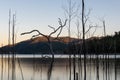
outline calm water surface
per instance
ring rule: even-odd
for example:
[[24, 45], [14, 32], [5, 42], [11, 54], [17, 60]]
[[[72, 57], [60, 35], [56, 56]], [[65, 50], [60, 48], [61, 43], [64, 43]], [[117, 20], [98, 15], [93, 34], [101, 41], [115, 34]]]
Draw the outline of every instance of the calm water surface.
[[[47, 75], [48, 69], [50, 66], [50, 58], [27, 58], [23, 57], [25, 58], [16, 58], [15, 62], [15, 66], [14, 71], [15, 69], [15, 76], [14, 74], [15, 80], [47, 80]], [[87, 59], [87, 69], [87, 80], [98, 80], [97, 78], [99, 77], [99, 80], [111, 80], [115, 80], [115, 76], [117, 80], [120, 80], [120, 59], [117, 59], [116, 62], [116, 67], [115, 66], [115, 61], [114, 59], [110, 59], [109, 62], [109, 64], [107, 64], [109, 67], [106, 68], [106, 64], [107, 60], [106, 62], [105, 60], [103, 64], [103, 59], [99, 59], [98, 61], [95, 59]], [[51, 78], [51, 80], [69, 80], [70, 69], [69, 64], [69, 59], [67, 58], [56, 58], [54, 62]], [[8, 76], [9, 78], [9, 80], [12, 80], [12, 63], [10, 58], [8, 61], [8, 58], [1, 58], [0, 61], [0, 80], [8, 80]], [[76, 76], [78, 79], [79, 80], [83, 80], [84, 78], [84, 67], [83, 60], [76, 59]], [[73, 65], [72, 63], [71, 66], [71, 76], [72, 74], [71, 80], [73, 80]], [[9, 60], [9, 64], [8, 66], [8, 62]], [[99, 66], [96, 65], [100, 64], [99, 65]], [[73, 59], [72, 62], [73, 63]], [[115, 71], [115, 67], [116, 69]]]

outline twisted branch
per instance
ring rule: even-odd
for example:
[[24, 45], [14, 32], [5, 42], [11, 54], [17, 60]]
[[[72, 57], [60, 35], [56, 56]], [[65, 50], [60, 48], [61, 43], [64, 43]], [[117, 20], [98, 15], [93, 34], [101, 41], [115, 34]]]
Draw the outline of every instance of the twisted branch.
[[67, 18], [64, 22], [64, 25], [60, 18], [59, 17], [59, 21], [58, 21], [60, 26], [56, 29], [53, 27], [48, 25], [48, 27], [52, 28], [53, 29], [53, 33], [52, 31], [48, 36], [46, 35], [45, 35], [39, 31], [37, 30], [33, 30], [29, 32], [21, 33], [21, 35], [29, 34], [35, 32], [39, 33], [37, 35], [33, 35], [32, 38], [36, 37], [40, 35], [41, 35], [46, 38], [47, 38], [49, 45], [51, 55], [52, 53], [52, 58], [49, 69], [48, 70], [48, 80], [50, 80], [51, 75], [54, 62], [54, 54], [52, 44], [50, 39], [53, 34], [55, 34], [59, 29], [59, 33], [58, 33], [56, 38], [58, 38], [61, 33], [63, 28], [66, 24], [67, 22]]

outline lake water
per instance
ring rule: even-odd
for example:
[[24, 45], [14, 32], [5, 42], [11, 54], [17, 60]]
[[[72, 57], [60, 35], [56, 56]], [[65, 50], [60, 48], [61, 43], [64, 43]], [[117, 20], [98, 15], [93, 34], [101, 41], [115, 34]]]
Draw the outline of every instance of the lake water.
[[[36, 55], [36, 58], [29, 57], [25, 57], [21, 56], [22, 57], [17, 57], [15, 60], [15, 67], [13, 70], [12, 66], [12, 62], [11, 59], [5, 58], [5, 55], [3, 59], [1, 56], [0, 63], [0, 80], [12, 80], [12, 75], [13, 75], [15, 79], [13, 80], [47, 80], [48, 76], [47, 77], [48, 70], [50, 67], [50, 61], [51, 59], [47, 57], [41, 58], [43, 57], [37, 57]], [[86, 64], [86, 76], [87, 80], [107, 80], [120, 80], [120, 60], [118, 57], [116, 61], [112, 58], [109, 59], [109, 62], [106, 61], [108, 60], [103, 60], [102, 58], [98, 60], [94, 58], [90, 59], [87, 59]], [[51, 80], [69, 80], [70, 74], [70, 70], [69, 61], [68, 57], [64, 57], [58, 58], [60, 57], [56, 57], [54, 60], [54, 62], [51, 76]], [[84, 66], [83, 59], [79, 59], [77, 57], [75, 62], [76, 66], [76, 72], [75, 70], [76, 76], [76, 80], [84, 80]], [[75, 80], [73, 78], [74, 73], [73, 68], [73, 64], [71, 64], [71, 80]], [[71, 63], [73, 63], [73, 59], [72, 58]], [[8, 66], [8, 62], [9, 60], [9, 64]], [[98, 65], [100, 66], [97, 66]], [[13, 72], [14, 71], [14, 74]]]

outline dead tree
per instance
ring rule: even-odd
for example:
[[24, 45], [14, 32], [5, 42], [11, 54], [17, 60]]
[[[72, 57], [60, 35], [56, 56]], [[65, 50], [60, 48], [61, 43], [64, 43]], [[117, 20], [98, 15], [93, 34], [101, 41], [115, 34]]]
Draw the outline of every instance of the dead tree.
[[81, 38], [80, 27], [80, 22], [78, 18], [76, 21], [77, 33], [77, 38], [80, 39]]
[[15, 40], [14, 33], [15, 35], [15, 19], [16, 15], [14, 13], [13, 16], [13, 20], [12, 33], [12, 44], [13, 48], [12, 53], [13, 51], [12, 56], [12, 80], [16, 80], [15, 71], [15, 54], [14, 50]]
[[[98, 27], [97, 25], [96, 26], [91, 26], [90, 24], [89, 27], [87, 30], [85, 30], [86, 29], [86, 24], [89, 19], [89, 15], [91, 10], [89, 10], [89, 12], [87, 14], [85, 14], [85, 0], [82, 0], [82, 33], [83, 35], [82, 36], [83, 38], [82, 39], [83, 39], [83, 44], [82, 44], [82, 52], [84, 56], [84, 80], [86, 80], [86, 65], [87, 65], [87, 58], [86, 55], [87, 55], [87, 48], [86, 48], [87, 46], [86, 46], [85, 37], [86, 35], [92, 28], [95, 28], [94, 32], [91, 34], [94, 35], [95, 32], [96, 32], [96, 30]], [[99, 65], [98, 66], [97, 69], [99, 69]], [[90, 55], [90, 58], [91, 58], [91, 55]], [[98, 78], [99, 78], [99, 75], [98, 75]], [[99, 64], [99, 63], [98, 64]]]
[[[4, 66], [3, 61], [3, 53], [2, 51], [1, 58], [1, 80], [3, 80], [3, 70]], [[2, 44], [1, 48], [3, 46]]]
[[[75, 18], [76, 15], [79, 7], [78, 8], [75, 2], [72, 2], [72, 0], [67, 0], [68, 2], [67, 1], [68, 5], [68, 8], [67, 6], [65, 7], [64, 8], [65, 13], [68, 20], [68, 30], [69, 42], [71, 41], [70, 36], [71, 38], [71, 25], [73, 18]], [[72, 73], [71, 69], [72, 63], [71, 65], [72, 62], [71, 57], [71, 53], [67, 52], [69, 53], [69, 80], [71, 80], [71, 71]], [[75, 73], [74, 74], [74, 80], [75, 78]], [[76, 69], [72, 69], [74, 70]], [[76, 71], [72, 71], [74, 72]], [[74, 62], [74, 61], [73, 60], [73, 62]], [[74, 66], [74, 65], [73, 64], [73, 66]]]
[[83, 36], [83, 44], [82, 49], [83, 47], [82, 51], [83, 49], [84, 59], [84, 80], [86, 80], [86, 52], [85, 39], [85, 9], [84, 0], [82, 0], [82, 24]]
[[[90, 17], [89, 16], [91, 11], [90, 8], [87, 14], [85, 14], [84, 1], [85, 0], [82, 0], [82, 20], [81, 18], [82, 22], [82, 26], [83, 30], [82, 32], [83, 36], [82, 40], [83, 39], [82, 49], [81, 46], [78, 51], [79, 55], [80, 53], [79, 57], [79, 61], [82, 65], [81, 57], [81, 53], [83, 53], [85, 58], [87, 57], [85, 56], [87, 52], [86, 46], [87, 47], [85, 43], [85, 35], [89, 32], [90, 32], [91, 29], [95, 28], [94, 32], [91, 34], [94, 35], [94, 33], [95, 33], [98, 26], [96, 25], [97, 26], [89, 25], [89, 27], [86, 31], [85, 28], [85, 27], [87, 23], [87, 20], [88, 22]], [[78, 34], [77, 35], [79, 40], [81, 35], [79, 28], [79, 20], [77, 20], [76, 27], [77, 25], [77, 30]], [[84, 66], [87, 66], [86, 65], [86, 59], [84, 59]], [[85, 67], [84, 68], [85, 73], [86, 72]], [[81, 73], [81, 78], [82, 76], [82, 72]], [[80, 17], [78, 16], [77, 16], [78, 18]], [[87, 76], [85, 74], [83, 75]], [[82, 66], [81, 69], [82, 70]], [[81, 52], [82, 51], [84, 52]], [[91, 56], [91, 55], [90, 54], [90, 56]], [[78, 65], [79, 65], [79, 64], [78, 63]]]
[[11, 40], [10, 37], [11, 39], [10, 33], [11, 21], [11, 10], [9, 10], [9, 16], [8, 29], [8, 45], [10, 45]]
[[[9, 16], [8, 29], [8, 46], [10, 46], [11, 39], [10, 35], [11, 23], [11, 10], [9, 10]], [[10, 51], [8, 51], [8, 80], [9, 80], [9, 71], [10, 63], [9, 65], [10, 61]]]
[[114, 64], [114, 70], [115, 76], [115, 80], [117, 80], [117, 66], [116, 53], [116, 38], [114, 41], [114, 51], [115, 55]]
[[[54, 27], [51, 26], [49, 26], [52, 29], [54, 30], [48, 36], [40, 32], [39, 30], [33, 30], [29, 32], [22, 33], [21, 35], [30, 34], [30, 33], [37, 32], [38, 34], [37, 35], [33, 35], [32, 38], [36, 37], [40, 35], [46, 38], [47, 40], [49, 45], [50, 54], [52, 55], [51, 63], [50, 63], [50, 67], [48, 68], [48, 72], [47, 75], [48, 77], [47, 77], [48, 79], [47, 80], [50, 80], [51, 77], [51, 74], [52, 74], [53, 64], [54, 64], [54, 54], [55, 54], [53, 50], [53, 47], [52, 46], [51, 38], [53, 34], [55, 34], [56, 32], [58, 32], [56, 39], [59, 37], [59, 35], [60, 35], [64, 26], [66, 26], [66, 23], [67, 23], [67, 19], [64, 21], [64, 23], [61, 21], [61, 19], [59, 18], [59, 21], [58, 21], [60, 26], [58, 28], [55, 29]], [[58, 31], [59, 31], [59, 32]]]
[[[82, 61], [81, 54], [82, 48], [80, 47], [79, 49], [78, 45], [76, 46], [74, 47], [76, 47], [76, 51], [79, 55], [78, 62], [78, 69], [79, 75], [78, 73], [79, 77], [79, 80], [83, 79], [82, 78]], [[80, 22], [78, 18], [76, 21], [77, 33], [77, 38], [80, 39], [81, 38], [80, 27]], [[77, 77], [76, 76], [76, 78], [77, 78]]]
[[68, 2], [68, 7], [66, 6], [67, 7], [63, 7], [63, 8], [65, 12], [66, 17], [68, 20], [68, 35], [70, 38], [71, 34], [71, 23], [73, 22], [71, 22], [77, 15], [77, 11], [78, 13], [79, 6], [76, 5], [76, 2], [74, 2], [71, 0], [66, 0], [68, 1], [67, 4]]
[[103, 28], [104, 32], [104, 36], [106, 36], [106, 29], [105, 20], [101, 21], [103, 22], [103, 27], [104, 29]]
[[[107, 66], [108, 66], [107, 61], [108, 61], [107, 58], [108, 57], [107, 54], [105, 54], [105, 40], [103, 40], [103, 48], [102, 49], [103, 50], [103, 80], [104, 80], [104, 78], [106, 78], [106, 80], [107, 80], [108, 77], [107, 72], [108, 70], [107, 70]], [[104, 19], [99, 20], [102, 22], [103, 25], [103, 35], [105, 37], [106, 36], [106, 24], [105, 24], [105, 20]], [[104, 75], [106, 75], [104, 76]], [[105, 76], [107, 76], [105, 77]]]

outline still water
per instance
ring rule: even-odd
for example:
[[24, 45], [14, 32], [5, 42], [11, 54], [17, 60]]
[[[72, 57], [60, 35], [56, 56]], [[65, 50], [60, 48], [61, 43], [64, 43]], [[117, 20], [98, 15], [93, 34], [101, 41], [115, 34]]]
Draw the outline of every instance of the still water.
[[[50, 66], [50, 63], [51, 59], [47, 57], [41, 58], [42, 57], [37, 58], [27, 57], [19, 57], [18, 59], [18, 56], [15, 60], [14, 77], [16, 78], [13, 80], [47, 80], [47, 76], [48, 70]], [[87, 74], [86, 72], [87, 80], [120, 80], [120, 59], [117, 59], [116, 61], [113, 59], [109, 59], [109, 61], [108, 61], [101, 59], [96, 60], [98, 59], [91, 58], [93, 59], [87, 59], [86, 64], [87, 68], [86, 66]], [[65, 57], [61, 57], [63, 58], [55, 58], [54, 61], [51, 77], [51, 80], [69, 80], [70, 74], [70, 70], [69, 59]], [[5, 57], [0, 59], [0, 80], [12, 80], [12, 73], [13, 68], [12, 67], [12, 63], [11, 59], [5, 58]], [[84, 66], [83, 59], [80, 59], [76, 58], [75, 63], [76, 64], [75, 66], [76, 80], [84, 80]], [[73, 80], [74, 71], [73, 70], [73, 59], [71, 59], [71, 80]], [[106, 64], [107, 62], [107, 66]]]

